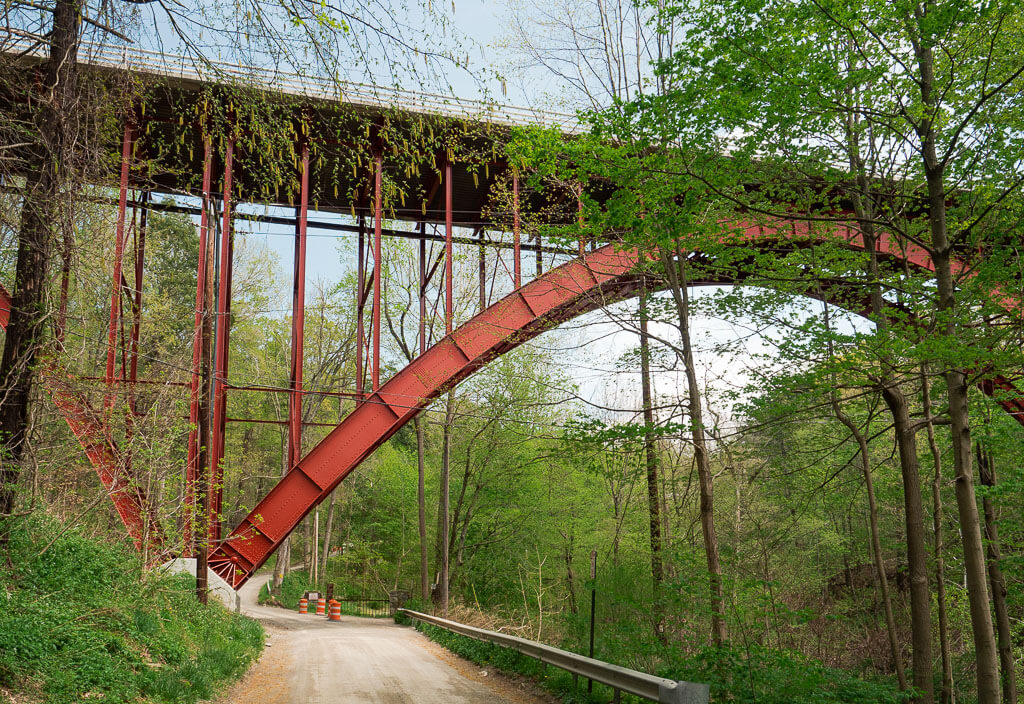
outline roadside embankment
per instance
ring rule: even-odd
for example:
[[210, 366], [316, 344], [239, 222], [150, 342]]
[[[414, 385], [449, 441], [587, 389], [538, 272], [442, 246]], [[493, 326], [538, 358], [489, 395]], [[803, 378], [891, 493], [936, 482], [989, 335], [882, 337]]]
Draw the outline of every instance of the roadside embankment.
[[188, 704], [208, 698], [243, 674], [263, 647], [264, 635], [261, 625], [248, 617], [231, 613], [213, 598], [206, 607], [196, 602], [193, 577], [144, 571], [138, 556], [128, 545], [110, 543], [71, 531], [61, 534], [59, 527], [42, 518], [33, 517], [10, 530], [7, 559], [0, 561], [0, 700], [52, 704], [92, 700], [121, 704], [141, 702]]

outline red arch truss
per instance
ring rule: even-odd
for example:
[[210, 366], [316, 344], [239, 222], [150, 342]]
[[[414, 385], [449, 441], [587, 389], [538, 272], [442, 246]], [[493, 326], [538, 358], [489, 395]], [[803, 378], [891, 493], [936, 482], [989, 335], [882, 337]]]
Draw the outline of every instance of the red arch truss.
[[[495, 358], [557, 324], [635, 294], [640, 285], [635, 270], [643, 255], [637, 250], [610, 244], [554, 269], [523, 286], [459, 327], [405, 367], [364, 401], [297, 464], [281, 480], [227, 538], [210, 553], [210, 566], [235, 587], [241, 586], [259, 568], [306, 515], [374, 451], [435, 398]], [[144, 492], [119, 470], [119, 452], [95, 411], [50, 368], [42, 377], [61, 413], [89, 456], [136, 545], [159, 545], [163, 537]], [[762, 243], [768, 246], [822, 241], [822, 236], [805, 223], [780, 223], [775, 227], [738, 223], [731, 228], [741, 241]], [[984, 382], [981, 388], [1024, 426], [1024, 398], [1008, 379], [997, 376]], [[927, 253], [918, 248], [905, 249], [891, 239], [883, 236], [877, 246], [882, 255], [930, 271], [932, 267]], [[851, 250], [863, 249], [863, 239], [853, 227], [834, 226], [829, 236], [841, 239]], [[8, 324], [11, 298], [0, 285], [0, 328]], [[1018, 302], [1003, 301], [1008, 308], [1017, 309]], [[692, 283], [727, 283], [725, 279]]]
[[[70, 387], [68, 378], [51, 363], [42, 371], [41, 380], [61, 415], [84, 450], [135, 545], [141, 552], [145, 548], [152, 559], [157, 560], [163, 554], [164, 536], [154, 511], [144, 490], [127, 471], [122, 453], [112, 439], [102, 415], [86, 399]], [[0, 284], [0, 329], [6, 329], [10, 319], [11, 295]]]
[[[634, 271], [642, 256], [637, 249], [619, 249], [617, 245], [607, 245], [544, 274], [494, 304], [439, 341], [373, 393], [290, 470], [220, 546], [211, 553], [210, 566], [237, 589], [268, 559], [299, 522], [368, 456], [438, 396], [492, 360], [552, 326], [635, 293], [639, 283]], [[742, 240], [768, 244], [820, 240], [806, 223], [780, 223], [779, 227], [739, 224], [735, 227]], [[931, 269], [930, 259], [923, 250], [901, 248], [890, 238], [881, 238], [878, 248], [888, 258], [907, 261], [917, 268]], [[1001, 398], [998, 402], [1024, 426], [1024, 402], [1010, 382], [1000, 376], [984, 388], [991, 395], [997, 388], [1014, 396], [1012, 400]], [[852, 249], [863, 249], [863, 240], [855, 229], [838, 225], [831, 234], [842, 239]]]

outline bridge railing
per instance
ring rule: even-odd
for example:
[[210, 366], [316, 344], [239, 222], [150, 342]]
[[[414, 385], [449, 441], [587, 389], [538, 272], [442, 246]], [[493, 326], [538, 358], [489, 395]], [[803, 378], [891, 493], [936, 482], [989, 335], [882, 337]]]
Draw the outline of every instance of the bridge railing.
[[563, 650], [541, 643], [509, 635], [477, 628], [415, 611], [400, 609], [399, 613], [418, 621], [430, 624], [467, 637], [513, 649], [523, 654], [576, 675], [604, 684], [619, 692], [625, 692], [652, 701], [668, 704], [709, 704], [710, 698], [709, 685], [668, 679], [625, 668]]
[[[232, 79], [269, 91], [372, 107], [393, 107], [456, 118], [465, 118], [511, 125], [529, 124], [558, 127], [568, 132], [578, 131], [580, 126], [576, 116], [571, 114], [502, 104], [349, 81], [331, 77], [301, 74], [274, 69], [165, 53], [124, 45], [83, 43], [80, 48], [80, 62], [110, 68], [148, 73], [159, 76], [202, 82], [221, 82]], [[45, 49], [35, 48], [26, 40], [4, 41], [3, 50], [10, 53], [27, 52], [31, 55], [42, 56]]]

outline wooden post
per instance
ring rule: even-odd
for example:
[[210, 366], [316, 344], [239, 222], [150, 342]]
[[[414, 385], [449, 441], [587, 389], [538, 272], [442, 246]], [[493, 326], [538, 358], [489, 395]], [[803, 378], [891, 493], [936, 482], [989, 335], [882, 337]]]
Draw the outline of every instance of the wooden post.
[[[596, 581], [597, 551], [592, 549], [591, 554], [590, 568], [591, 590], [590, 619], [589, 648], [588, 655], [590, 658], [594, 658], [595, 620], [596, 594]], [[588, 680], [588, 693], [592, 692], [593, 686], [593, 680]]]

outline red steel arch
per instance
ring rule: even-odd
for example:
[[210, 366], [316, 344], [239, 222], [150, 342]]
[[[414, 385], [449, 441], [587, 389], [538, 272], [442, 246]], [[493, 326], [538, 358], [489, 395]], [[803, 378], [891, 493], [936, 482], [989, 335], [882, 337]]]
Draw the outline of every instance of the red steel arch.
[[[294, 466], [210, 556], [210, 567], [236, 588], [242, 585], [273, 553], [299, 522], [368, 456], [438, 396], [492, 360], [556, 324], [635, 294], [640, 284], [634, 272], [643, 255], [638, 250], [609, 244], [552, 270], [520, 288], [466, 322], [413, 361], [373, 393]], [[822, 240], [807, 223], [779, 223], [776, 227], [741, 223], [729, 229], [738, 232], [742, 241], [781, 245]], [[931, 261], [924, 250], [907, 250], [898, 246], [891, 238], [881, 238], [877, 249], [887, 258], [908, 262], [915, 267], [931, 270]], [[1010, 381], [1000, 377], [982, 388], [991, 395], [997, 389], [1015, 394], [1013, 400], [1000, 399], [1000, 404], [1024, 426], [1024, 403]], [[829, 236], [840, 238], [850, 249], [864, 249], [861, 235], [852, 226], [836, 225]], [[696, 283], [725, 283], [717, 280]]]

